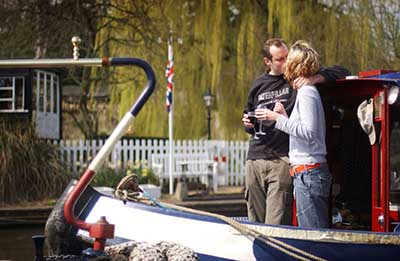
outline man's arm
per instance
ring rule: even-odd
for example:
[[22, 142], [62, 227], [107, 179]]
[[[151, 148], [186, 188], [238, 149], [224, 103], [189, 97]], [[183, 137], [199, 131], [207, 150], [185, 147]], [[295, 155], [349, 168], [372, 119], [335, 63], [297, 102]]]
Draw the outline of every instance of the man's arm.
[[[254, 95], [253, 91], [254, 91], [253, 85], [248, 95], [245, 107], [243, 113], [242, 120], [242, 124], [243, 122], [245, 132], [252, 135], [254, 134], [254, 126], [250, 121], [250, 120], [247, 114], [250, 111], [254, 110], [254, 103], [253, 105], [254, 99]], [[254, 86], [254, 83], [253, 84]]]
[[332, 67], [321, 67], [321, 69], [314, 76], [308, 77], [299, 77], [294, 80], [293, 85], [295, 88], [299, 88], [305, 85], [315, 85], [321, 83], [329, 82], [333, 82], [337, 79], [341, 79], [347, 77], [345, 76], [352, 75], [350, 71], [343, 67], [338, 66], [334, 66]]
[[339, 66], [335, 66], [331, 67], [321, 67], [321, 68], [317, 74], [318, 75], [322, 76], [324, 79], [324, 81], [320, 82], [316, 82], [315, 84], [319, 83], [328, 82], [333, 82], [337, 79], [342, 79], [349, 75], [351, 75], [351, 72], [347, 69], [343, 67]]

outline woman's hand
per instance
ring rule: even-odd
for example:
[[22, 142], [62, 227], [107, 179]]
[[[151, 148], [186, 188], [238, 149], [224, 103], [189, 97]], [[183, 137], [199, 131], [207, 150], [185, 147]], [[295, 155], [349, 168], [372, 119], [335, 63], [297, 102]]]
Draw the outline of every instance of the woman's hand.
[[285, 109], [283, 104], [282, 103], [278, 101], [277, 103], [276, 101], [273, 111], [277, 113], [286, 116], [284, 117], [288, 117]]
[[262, 109], [256, 109], [255, 111], [255, 115], [258, 120], [263, 120], [276, 121], [276, 119], [279, 115], [278, 113], [265, 108], [260, 108]]

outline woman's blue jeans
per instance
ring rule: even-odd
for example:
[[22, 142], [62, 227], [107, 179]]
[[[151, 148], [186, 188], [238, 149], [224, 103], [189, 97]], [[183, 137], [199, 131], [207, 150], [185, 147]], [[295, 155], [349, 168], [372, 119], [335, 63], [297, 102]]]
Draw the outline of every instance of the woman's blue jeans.
[[319, 228], [329, 228], [329, 219], [328, 215], [329, 199], [332, 178], [328, 168], [327, 164], [321, 164], [321, 166], [310, 170], [306, 170], [295, 174], [294, 179], [294, 189], [296, 204], [297, 219], [300, 227]]

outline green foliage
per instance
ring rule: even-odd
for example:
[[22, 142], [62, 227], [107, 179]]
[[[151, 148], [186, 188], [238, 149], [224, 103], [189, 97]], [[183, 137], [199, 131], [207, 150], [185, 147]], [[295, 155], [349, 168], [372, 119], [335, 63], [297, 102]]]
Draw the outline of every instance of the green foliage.
[[70, 173], [67, 173], [65, 166], [61, 163], [59, 152], [57, 147], [37, 137], [34, 132], [34, 128], [24, 123], [16, 123], [12, 125], [0, 122], [0, 159], [0, 204], [11, 204], [45, 200], [58, 197], [69, 181], [71, 177]]
[[[218, 0], [208, 1], [166, 0], [159, 4], [139, 2], [125, 2], [124, 8], [134, 13], [141, 8], [148, 10], [148, 24], [141, 24], [149, 33], [135, 32], [134, 19], [127, 24], [114, 19], [115, 26], [96, 39], [99, 45], [106, 43], [100, 50], [108, 48], [115, 56], [131, 56], [142, 57], [151, 63], [157, 75], [158, 87], [148, 104], [138, 116], [138, 120], [143, 125], [133, 129], [133, 134], [139, 136], [166, 136], [168, 132], [168, 116], [164, 109], [165, 89], [164, 71], [167, 60], [167, 37], [172, 29], [174, 53], [175, 76], [174, 97], [174, 139], [200, 139], [206, 137], [207, 129], [206, 112], [202, 96], [209, 86], [216, 97], [216, 106], [212, 112], [212, 138], [217, 139], [244, 139], [248, 136], [242, 131], [241, 117], [245, 101], [252, 81], [265, 70], [260, 51], [265, 40], [272, 37], [285, 38], [289, 44], [301, 39], [311, 42], [321, 55], [322, 64], [329, 66], [338, 64], [346, 67], [356, 74], [360, 71], [374, 69], [395, 69], [400, 66], [400, 57], [397, 52], [400, 40], [399, 27], [400, 9], [394, 0], [377, 1], [363, 0], [356, 3], [352, 1], [276, 0], [260, 1]], [[117, 75], [118, 82], [112, 86], [112, 102], [119, 112], [119, 119], [128, 110], [144, 85], [144, 76], [129, 69], [123, 69]], [[113, 16], [121, 18], [127, 15], [119, 10], [110, 10]], [[128, 43], [117, 40], [122, 37], [136, 39]], [[384, 12], [386, 2], [390, 7], [391, 12]], [[133, 88], [129, 76], [136, 80]]]
[[[13, 1], [14, 4], [0, 6], [0, 15], [5, 22], [0, 33], [0, 57], [34, 57], [33, 47], [41, 38], [46, 39], [46, 57], [71, 57], [70, 37], [79, 33], [82, 39], [81, 57], [139, 57], [149, 62], [155, 71], [158, 85], [155, 92], [137, 117], [140, 127], [133, 126], [131, 135], [138, 136], [167, 137], [168, 132], [168, 116], [165, 110], [165, 68], [167, 61], [167, 40], [171, 30], [173, 39], [175, 72], [174, 81], [174, 139], [196, 139], [207, 138], [207, 118], [202, 95], [209, 86], [216, 97], [216, 105], [212, 113], [212, 138], [219, 139], [239, 140], [247, 137], [242, 128], [241, 119], [242, 111], [252, 81], [265, 70], [260, 51], [265, 40], [272, 37], [285, 38], [289, 44], [301, 39], [311, 42], [321, 55], [322, 63], [328, 66], [337, 64], [346, 67], [355, 74], [369, 69], [400, 69], [400, 6], [397, 0], [343, 0], [337, 1], [315, 0], [262, 0], [258, 1], [224, 0], [196, 1], [192, 0], [104, 1], [39, 1]], [[104, 68], [85, 69], [77, 82], [81, 87], [81, 107], [74, 123], [85, 133], [95, 134], [101, 131], [109, 132], [131, 107], [145, 86], [145, 76], [140, 69], [130, 67]], [[90, 100], [98, 90], [110, 90], [111, 106], [108, 111], [108, 120], [96, 121], [105, 113], [97, 112], [97, 107]]]
[[129, 163], [127, 167], [122, 167], [116, 166], [111, 163], [106, 163], [97, 171], [96, 175], [93, 180], [91, 185], [96, 186], [106, 186], [114, 188], [117, 186], [121, 179], [128, 175], [136, 175], [138, 178], [139, 184], [152, 184], [159, 185], [160, 183], [159, 178], [155, 175], [153, 169], [149, 168], [146, 161], [138, 161], [133, 164]]
[[152, 184], [159, 185], [160, 183], [158, 176], [155, 175], [154, 171], [150, 168], [148, 167], [146, 159], [141, 161], [137, 161], [132, 165], [129, 164], [127, 170], [127, 175], [131, 175], [134, 174], [138, 177], [139, 181], [139, 184]]
[[96, 173], [96, 175], [91, 183], [92, 186], [108, 186], [106, 187], [116, 188], [116, 187], [120, 181], [126, 174], [126, 172], [121, 170], [112, 168], [108, 164], [104, 164]]
[[[216, 105], [212, 113], [212, 138], [217, 139], [243, 139], [248, 136], [242, 130], [241, 117], [248, 90], [253, 79], [264, 71], [263, 62], [259, 52], [265, 37], [265, 27], [261, 26], [266, 20], [265, 13], [255, 1], [202, 1], [168, 0], [159, 4], [140, 2], [125, 2], [124, 7], [134, 13], [141, 8], [145, 9], [151, 5], [151, 11], [146, 14], [149, 19], [148, 23], [142, 25], [149, 33], [137, 32], [134, 17], [120, 24], [115, 17], [121, 18], [127, 15], [119, 10], [110, 10], [114, 27], [107, 28], [97, 37], [100, 53], [110, 50], [113, 56], [127, 56], [142, 57], [150, 62], [156, 72], [158, 83], [155, 93], [138, 116], [137, 122], [142, 123], [140, 128], [133, 128], [133, 134], [137, 136], [166, 136], [168, 132], [168, 116], [165, 110], [165, 85], [164, 74], [167, 61], [167, 39], [171, 28], [173, 40], [175, 72], [174, 83], [174, 137], [180, 139], [206, 138], [207, 132], [206, 112], [203, 99], [204, 91], [211, 86], [212, 93], [216, 95]], [[131, 106], [145, 84], [143, 76], [138, 71], [128, 68], [119, 70], [111, 86], [112, 94], [112, 104], [118, 107], [120, 119]], [[116, 39], [125, 38], [136, 40], [125, 42]], [[105, 17], [104, 24], [110, 21]]]

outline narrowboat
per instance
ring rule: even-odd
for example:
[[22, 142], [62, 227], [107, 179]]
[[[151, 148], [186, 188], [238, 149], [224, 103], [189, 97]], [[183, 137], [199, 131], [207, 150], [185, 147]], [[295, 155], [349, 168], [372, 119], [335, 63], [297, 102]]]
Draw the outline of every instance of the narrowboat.
[[[89, 243], [96, 254], [112, 246], [127, 242], [144, 241], [153, 243], [166, 241], [177, 243], [193, 250], [199, 260], [338, 260], [355, 259], [378, 260], [398, 260], [400, 255], [400, 109], [400, 72], [379, 70], [359, 73], [359, 75], [337, 80], [335, 83], [318, 86], [324, 105], [326, 119], [328, 162], [333, 176], [332, 197], [332, 223], [330, 229], [310, 229], [297, 227], [295, 219], [292, 226], [276, 226], [250, 222], [244, 219], [229, 218], [215, 214], [192, 210], [151, 200], [151, 204], [116, 198], [109, 194], [100, 192], [89, 186], [92, 179], [117, 142], [133, 121], [155, 88], [154, 72], [148, 62], [135, 58], [76, 59], [0, 60], [0, 68], [54, 68], [78, 66], [138, 66], [144, 71], [148, 79], [147, 85], [130, 110], [125, 115], [79, 181], [71, 182], [58, 201], [46, 224], [46, 236], [51, 249], [56, 255], [79, 254]], [[45, 258], [38, 253], [37, 260]]]

